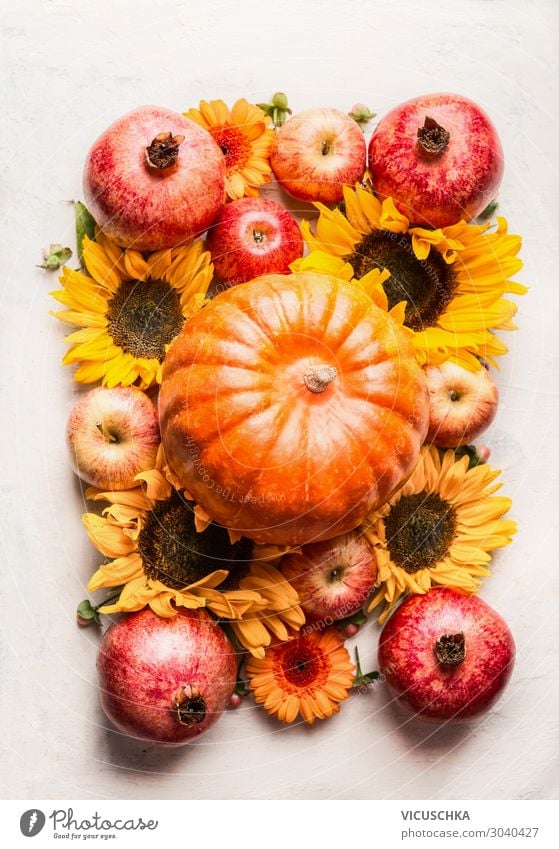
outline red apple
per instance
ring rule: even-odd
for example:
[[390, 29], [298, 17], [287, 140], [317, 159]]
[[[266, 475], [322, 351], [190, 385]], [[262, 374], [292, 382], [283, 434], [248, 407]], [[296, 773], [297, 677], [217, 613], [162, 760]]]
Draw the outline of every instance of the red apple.
[[186, 117], [167, 109], [154, 106], [142, 106], [118, 119], [98, 138], [87, 155], [83, 179], [86, 204], [97, 223], [105, 233], [123, 247], [131, 246], [140, 251], [154, 251], [179, 245], [204, 232], [213, 223], [225, 201], [225, 161], [222, 153], [208, 132]]
[[381, 632], [378, 657], [381, 671], [401, 702], [411, 709], [419, 718], [440, 721], [459, 721], [469, 719], [487, 711], [499, 697], [509, 681], [515, 659], [515, 646], [511, 632], [499, 614], [479, 598], [448, 587], [439, 587], [421, 595], [410, 596], [400, 605], [389, 619]]
[[160, 618], [148, 608], [126, 616], [109, 627], [100, 643], [97, 662], [101, 704], [109, 719], [122, 731], [131, 736], [170, 746], [181, 746], [203, 733], [217, 721], [227, 707], [234, 690], [237, 668], [235, 649], [223, 631], [205, 609], [189, 610], [180, 609], [173, 618]]
[[67, 426], [67, 442], [74, 471], [86, 482], [103, 490], [117, 491], [131, 488], [135, 483], [134, 478], [138, 473], [154, 468], [160, 441], [159, 426], [157, 412], [151, 400], [141, 391], [132, 387], [110, 389], [98, 387], [81, 395], [71, 412]]
[[379, 123], [369, 143], [369, 167], [375, 192], [382, 198], [392, 196], [398, 209], [414, 223], [436, 228], [454, 224], [463, 219], [467, 221], [478, 216], [496, 196], [502, 179], [504, 165], [501, 144], [495, 128], [486, 114], [477, 104], [457, 94], [440, 93], [417, 97], [395, 107]]
[[282, 558], [280, 566], [282, 572], [297, 592], [308, 623], [321, 621], [326, 625], [351, 615], [362, 607], [377, 579], [377, 565], [374, 551], [362, 534], [356, 530], [326, 541], [304, 545], [299, 553], [288, 554]]
[[429, 428], [426, 441], [444, 447], [453, 448], [469, 444], [480, 436], [492, 422], [497, 412], [499, 396], [497, 386], [487, 369], [482, 367], [474, 372], [468, 370], [452, 362], [448, 361], [437, 367], [428, 367], [425, 371], [429, 393]]
[[363, 177], [366, 165], [366, 145], [363, 133], [356, 122], [346, 114], [336, 109], [328, 108], [313, 108], [294, 115], [278, 130], [270, 161], [275, 176], [285, 190], [298, 199], [308, 201], [319, 201], [332, 204], [342, 201], [344, 184], [352, 186]]
[[263, 274], [274, 273], [288, 274], [290, 263], [303, 255], [304, 243], [295, 218], [285, 209], [274, 201], [263, 198], [242, 198], [226, 205], [208, 235], [207, 248], [211, 253], [215, 271], [222, 281], [232, 285], [248, 281]]

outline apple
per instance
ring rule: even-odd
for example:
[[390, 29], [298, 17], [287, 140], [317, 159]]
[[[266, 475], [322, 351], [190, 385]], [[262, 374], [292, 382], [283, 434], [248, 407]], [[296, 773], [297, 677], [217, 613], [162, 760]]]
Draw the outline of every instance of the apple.
[[307, 622], [321, 622], [327, 625], [352, 615], [362, 607], [377, 579], [377, 565], [374, 551], [360, 531], [355, 530], [329, 540], [302, 546], [301, 553], [290, 553], [283, 557], [280, 564], [281, 572], [289, 581], [298, 594]]
[[83, 394], [72, 409], [67, 426], [67, 443], [73, 468], [77, 475], [89, 484], [103, 490], [119, 491], [135, 486], [135, 476], [154, 467], [160, 440], [159, 426], [157, 412], [151, 400], [139, 389], [124, 387], [110, 389], [98, 387]]
[[281, 186], [295, 198], [307, 201], [319, 201], [333, 205], [343, 199], [343, 184], [352, 186], [363, 177], [366, 165], [366, 145], [363, 133], [353, 118], [334, 108], [314, 108], [299, 113], [291, 118], [278, 130], [270, 161], [274, 173]]
[[275, 273], [288, 274], [290, 263], [303, 255], [304, 243], [295, 218], [279, 204], [269, 199], [247, 197], [232, 202], [225, 206], [209, 233], [206, 246], [211, 253], [215, 271], [221, 280], [230, 285], [242, 283], [264, 274]]
[[498, 390], [495, 382], [485, 367], [473, 372], [468, 370], [448, 360], [437, 367], [428, 367], [425, 372], [429, 394], [429, 427], [426, 441], [444, 447], [453, 448], [469, 444], [480, 436], [492, 422], [496, 414], [498, 406]]

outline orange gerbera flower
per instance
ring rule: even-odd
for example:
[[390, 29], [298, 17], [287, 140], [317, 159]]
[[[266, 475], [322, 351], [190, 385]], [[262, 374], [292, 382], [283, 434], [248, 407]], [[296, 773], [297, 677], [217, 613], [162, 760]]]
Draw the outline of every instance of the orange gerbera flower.
[[226, 189], [228, 197], [233, 200], [246, 196], [258, 196], [260, 186], [270, 181], [271, 167], [269, 163], [270, 151], [274, 136], [270, 118], [258, 107], [249, 103], [244, 99], [239, 99], [230, 110], [222, 100], [201, 101], [198, 109], [191, 108], [184, 114], [209, 132], [222, 151], [226, 161]]
[[306, 632], [289, 641], [274, 645], [267, 650], [263, 659], [251, 657], [247, 664], [246, 670], [256, 701], [264, 705], [267, 712], [285, 723], [293, 722], [299, 714], [310, 725], [317, 719], [324, 719], [339, 711], [339, 703], [347, 698], [355, 679], [354, 667], [344, 646], [342, 637], [334, 627], [321, 633]]

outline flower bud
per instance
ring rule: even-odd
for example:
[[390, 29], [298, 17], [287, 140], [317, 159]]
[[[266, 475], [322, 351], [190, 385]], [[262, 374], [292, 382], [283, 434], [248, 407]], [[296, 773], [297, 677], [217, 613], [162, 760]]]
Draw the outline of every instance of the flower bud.
[[243, 701], [243, 697], [239, 693], [235, 692], [231, 695], [229, 702], [229, 708], [236, 709], [240, 707]]

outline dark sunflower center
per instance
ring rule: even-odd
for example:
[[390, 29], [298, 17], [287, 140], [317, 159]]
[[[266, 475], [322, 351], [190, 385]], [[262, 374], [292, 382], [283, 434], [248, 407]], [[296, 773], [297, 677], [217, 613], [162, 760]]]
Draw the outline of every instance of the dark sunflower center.
[[165, 346], [171, 342], [180, 331], [184, 323], [178, 291], [165, 282], [158, 280], [124, 281], [109, 302], [107, 312], [108, 332], [115, 344], [134, 357], [156, 358], [161, 362], [165, 355]]
[[447, 554], [454, 537], [456, 526], [456, 513], [454, 507], [437, 494], [424, 492], [404, 496], [393, 506], [384, 521], [387, 545], [392, 561], [410, 574], [435, 565]]
[[244, 167], [247, 163], [250, 157], [250, 141], [241, 130], [236, 127], [215, 127], [210, 131], [215, 141], [220, 148], [224, 156], [227, 170], [237, 170]]
[[364, 237], [347, 260], [353, 267], [355, 276], [359, 279], [375, 268], [381, 269], [388, 268], [391, 276], [383, 285], [388, 300], [389, 310], [401, 301], [406, 301], [405, 324], [416, 332], [434, 325], [452, 300], [457, 285], [454, 271], [434, 248], [426, 260], [418, 260], [413, 251], [411, 237], [407, 234], [394, 233], [387, 231], [374, 231]]
[[287, 647], [283, 655], [281, 664], [284, 677], [291, 684], [298, 688], [304, 688], [313, 685], [321, 675], [324, 665], [324, 658], [311, 646], [306, 645], [304, 640], [295, 640], [292, 645]]
[[176, 491], [168, 500], [158, 502], [147, 518], [138, 539], [138, 549], [142, 559], [144, 571], [147, 577], [161, 582], [173, 589], [180, 589], [197, 581], [216, 570], [242, 567], [244, 561], [250, 558], [252, 544], [243, 539], [231, 546], [227, 529], [212, 523], [202, 534], [195, 531], [193, 508]]

